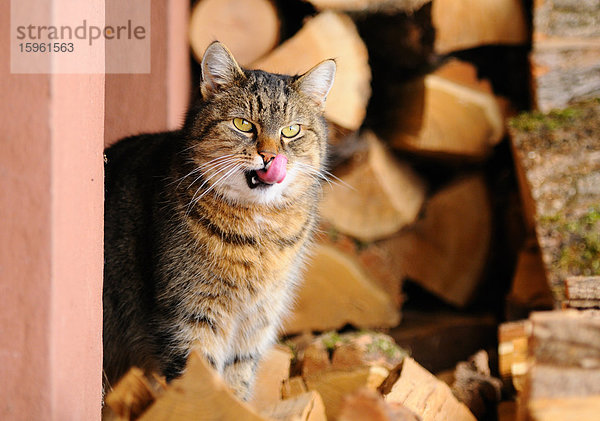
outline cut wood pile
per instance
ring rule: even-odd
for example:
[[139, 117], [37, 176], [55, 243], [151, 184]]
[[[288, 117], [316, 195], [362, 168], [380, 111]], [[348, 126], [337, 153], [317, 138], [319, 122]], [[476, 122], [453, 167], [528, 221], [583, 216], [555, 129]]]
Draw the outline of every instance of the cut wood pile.
[[537, 420], [541, 421], [560, 420], [595, 420], [600, 412], [600, 311], [597, 309], [600, 297], [598, 290], [600, 277], [571, 279], [567, 281], [568, 285], [576, 286], [576, 302], [585, 301], [584, 309], [571, 309], [532, 313], [527, 320], [502, 324], [499, 330], [499, 353], [500, 371], [504, 380], [511, 383], [518, 392], [518, 421]]
[[198, 353], [191, 353], [185, 374], [168, 384], [148, 378], [136, 368], [130, 371], [107, 397], [104, 420], [210, 420], [233, 421], [245, 420], [268, 421], [324, 421], [328, 419], [351, 421], [375, 420], [388, 421], [476, 421], [468, 406], [454, 396], [457, 390], [478, 408], [486, 395], [482, 386], [500, 381], [490, 377], [486, 354], [482, 352], [462, 368], [457, 368], [457, 380], [451, 387], [426, 370], [394, 343], [392, 338], [380, 333], [365, 332], [340, 335], [334, 333], [312, 338], [303, 337], [289, 343], [290, 349], [279, 345], [268, 354], [259, 367], [257, 377], [257, 393], [251, 402], [243, 402], [236, 398], [214, 371]]
[[[324, 111], [330, 128], [330, 166], [323, 189], [320, 232], [292, 314], [283, 322], [281, 342], [260, 365], [254, 400], [239, 402], [204, 361], [192, 353], [185, 375], [169, 384], [133, 370], [106, 400], [116, 419], [331, 420], [513, 420], [541, 420], [596, 420], [600, 399], [597, 328], [600, 303], [600, 102], [592, 100], [558, 111], [514, 115], [533, 104], [543, 110], [577, 99], [600, 95], [600, 52], [597, 2], [495, 0], [198, 0], [191, 8], [190, 45], [196, 59], [215, 38], [225, 43], [243, 66], [281, 73], [302, 73], [323, 59], [334, 58], [338, 64], [335, 82]], [[364, 333], [366, 328], [389, 334]], [[531, 313], [554, 308], [569, 310]]]

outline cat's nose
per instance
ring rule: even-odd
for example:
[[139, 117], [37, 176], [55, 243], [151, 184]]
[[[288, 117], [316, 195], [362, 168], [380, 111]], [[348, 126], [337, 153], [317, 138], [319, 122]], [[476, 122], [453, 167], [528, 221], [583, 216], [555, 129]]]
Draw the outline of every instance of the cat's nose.
[[266, 166], [275, 158], [277, 154], [270, 151], [259, 151], [258, 153], [262, 158], [265, 165]]

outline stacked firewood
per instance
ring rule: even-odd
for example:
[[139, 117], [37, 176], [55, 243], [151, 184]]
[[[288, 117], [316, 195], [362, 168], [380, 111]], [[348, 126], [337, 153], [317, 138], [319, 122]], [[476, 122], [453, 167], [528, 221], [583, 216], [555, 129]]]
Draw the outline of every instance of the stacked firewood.
[[[401, 317], [403, 279], [410, 279], [451, 305], [462, 309], [470, 304], [480, 288], [489, 259], [494, 219], [483, 168], [505, 136], [505, 118], [511, 103], [495, 94], [490, 82], [479, 78], [476, 65], [457, 58], [455, 52], [491, 44], [524, 45], [527, 41], [527, 25], [521, 0], [483, 1], [405, 0], [333, 1], [203, 0], [196, 2], [191, 14], [190, 39], [195, 56], [200, 58], [206, 46], [216, 38], [224, 42], [244, 66], [282, 73], [302, 73], [321, 60], [334, 57], [338, 66], [335, 83], [328, 98], [325, 115], [330, 125], [332, 161], [330, 184], [323, 187], [322, 232], [298, 300], [295, 313], [285, 322], [284, 334], [337, 329], [349, 324], [366, 328], [397, 327]], [[451, 177], [437, 177], [413, 165], [414, 160], [453, 168]]]
[[[161, 379], [151, 378], [133, 368], [106, 398], [105, 419], [120, 420], [213, 420], [232, 421], [245, 420], [268, 421], [324, 421], [331, 419], [350, 421], [378, 420], [383, 421], [408, 421], [431, 420], [475, 421], [475, 417], [464, 403], [460, 402], [453, 394], [482, 401], [477, 387], [473, 389], [475, 368], [463, 368], [461, 377], [451, 387], [428, 372], [394, 343], [390, 337], [379, 333], [363, 332], [340, 335], [331, 333], [316, 337], [303, 337], [272, 349], [259, 366], [257, 374], [256, 394], [250, 402], [243, 402], [236, 398], [216, 373], [198, 353], [191, 353], [184, 376], [167, 385]], [[479, 355], [476, 359], [481, 360], [484, 373], [476, 374], [480, 381], [489, 382], [489, 369], [486, 358]]]

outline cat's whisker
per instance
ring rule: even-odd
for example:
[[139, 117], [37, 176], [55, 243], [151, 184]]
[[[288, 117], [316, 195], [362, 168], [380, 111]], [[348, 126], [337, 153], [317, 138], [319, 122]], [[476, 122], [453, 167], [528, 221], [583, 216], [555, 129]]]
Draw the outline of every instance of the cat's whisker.
[[220, 174], [240, 165], [238, 162], [230, 162], [222, 167], [217, 171], [204, 180], [204, 181], [196, 190], [193, 195], [187, 208], [186, 215], [188, 215], [192, 208], [194, 204], [217, 184], [221, 179], [217, 180], [206, 192], [202, 193], [198, 199], [196, 199], [196, 196], [201, 189], [206, 185], [207, 185], [210, 180], [214, 178]]
[[299, 167], [309, 171], [320, 179], [327, 182], [331, 187], [333, 184], [337, 185], [341, 185], [353, 191], [357, 191], [354, 187], [342, 180], [330, 172], [323, 169], [319, 169], [309, 164], [298, 162], [297, 164]]
[[[200, 171], [204, 168], [210, 164], [215, 162], [219, 162], [228, 158], [235, 156], [235, 154], [229, 154], [221, 156], [220, 156], [213, 159], [201, 165], [196, 167], [193, 169], [187, 174], [175, 180], [168, 184], [168, 186], [170, 186], [176, 183], [178, 183], [177, 187], [179, 187], [183, 181], [184, 180], [188, 177]], [[186, 148], [189, 149], [191, 148]]]
[[[205, 168], [198, 167], [200, 168], [198, 169], [202, 169], [206, 170], [202, 172], [201, 173], [197, 178], [192, 181], [188, 187], [189, 188], [197, 181], [201, 178], [207, 173], [212, 170], [217, 170], [217, 173], [225, 167], [226, 167], [232, 163], [234, 163], [238, 161], [239, 160], [231, 158], [224, 161], [216, 163], [209, 167]], [[207, 179], [207, 180], [211, 180], [212, 176]]]
[[217, 187], [219, 183], [222, 183], [239, 169], [243, 166], [241, 164], [237, 164], [234, 168], [230, 169], [227, 173], [220, 178], [214, 183], [194, 201], [194, 204], [201, 200], [202, 198], [216, 187]]
[[215, 158], [202, 164], [197, 168], [203, 168], [207, 166], [212, 163], [217, 162], [224, 159], [229, 158], [235, 157], [238, 154], [227, 154]]

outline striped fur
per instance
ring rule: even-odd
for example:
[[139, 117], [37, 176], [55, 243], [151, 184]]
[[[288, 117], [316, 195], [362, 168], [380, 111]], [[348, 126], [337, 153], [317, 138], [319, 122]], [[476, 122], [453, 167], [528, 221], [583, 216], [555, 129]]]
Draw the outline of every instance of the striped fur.
[[[178, 131], [127, 138], [107, 149], [105, 219], [104, 321], [104, 367], [107, 386], [117, 380], [132, 365], [163, 374], [170, 380], [181, 374], [190, 351], [197, 347], [241, 398], [248, 399], [251, 394], [254, 371], [261, 356], [274, 341], [282, 317], [289, 307], [317, 221], [317, 210], [326, 151], [326, 126], [322, 115], [325, 97], [332, 83], [335, 66], [330, 62], [323, 62], [305, 75], [292, 77], [240, 69], [226, 49], [217, 43], [210, 46], [202, 63], [203, 79], [200, 98], [190, 109], [183, 128]], [[286, 176], [282, 183], [253, 188], [246, 175], [266, 166], [259, 152], [265, 150], [287, 156]], [[281, 135], [281, 127], [299, 123], [302, 129], [297, 137], [288, 139]], [[241, 132], [231, 123], [235, 117], [254, 123], [252, 133]]]

